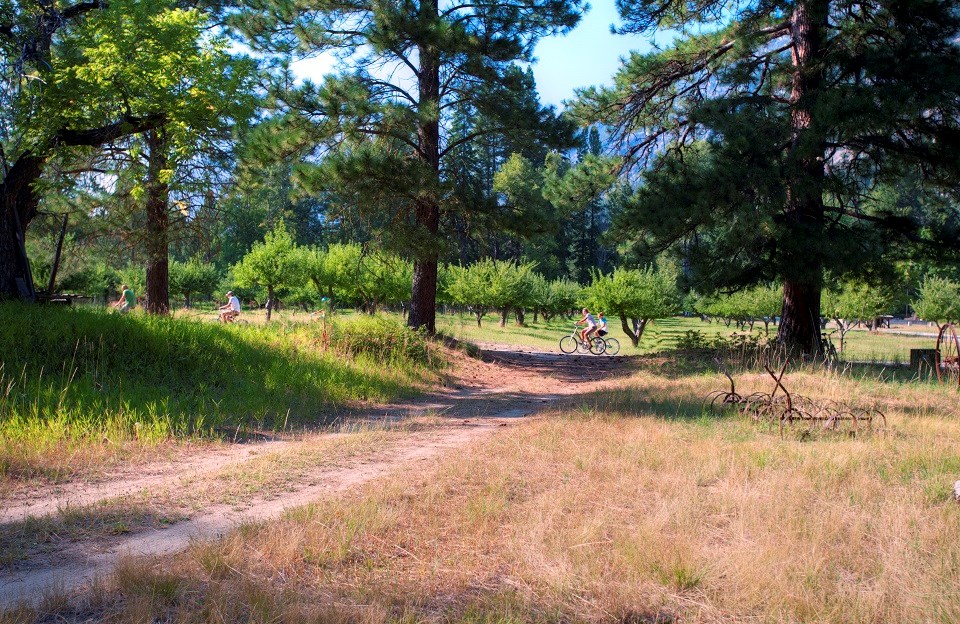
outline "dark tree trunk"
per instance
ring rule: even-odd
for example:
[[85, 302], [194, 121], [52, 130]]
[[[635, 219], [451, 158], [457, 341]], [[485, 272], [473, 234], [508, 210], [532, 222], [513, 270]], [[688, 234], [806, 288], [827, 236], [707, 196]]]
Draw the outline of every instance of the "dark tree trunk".
[[538, 323], [539, 309], [535, 308], [533, 311], [533, 324], [537, 324]]
[[168, 169], [167, 146], [162, 129], [148, 131], [145, 136], [149, 152], [146, 185], [146, 238], [145, 243], [146, 257], [146, 311], [151, 314], [166, 315], [170, 312], [169, 297], [169, 214], [168, 207], [169, 185], [163, 176], [163, 171]]
[[795, 71], [792, 78], [791, 101], [791, 143], [787, 167], [785, 220], [788, 230], [784, 240], [783, 265], [787, 269], [784, 278], [784, 298], [781, 323], [777, 340], [792, 351], [804, 354], [815, 354], [821, 351], [819, 324], [823, 265], [824, 212], [823, 197], [825, 139], [813, 116], [816, 98], [823, 81], [820, 59], [823, 54], [823, 34], [826, 27], [828, 0], [802, 0], [796, 4], [791, 20], [792, 56]]
[[272, 311], [275, 305], [274, 298], [274, 290], [273, 286], [268, 286], [268, 297], [266, 307], [266, 321], [270, 321]]
[[647, 319], [640, 319], [632, 318], [629, 323], [626, 315], [620, 314], [621, 325], [622, 329], [631, 341], [632, 345], [637, 347], [647, 324]]
[[475, 314], [478, 328], [482, 327], [481, 322], [485, 312], [477, 311]]
[[508, 307], [502, 307], [499, 312], [499, 325], [501, 328], [505, 327], [507, 322], [509, 311]]
[[[40, 178], [47, 157], [30, 152], [22, 153], [5, 174], [0, 189], [0, 298], [19, 297], [34, 298], [35, 291], [25, 251], [25, 233], [36, 212], [39, 199], [34, 191], [34, 185]], [[157, 127], [165, 121], [161, 114], [141, 118], [127, 117], [101, 127], [81, 130], [61, 129], [50, 142], [62, 146], [98, 146], [118, 138]], [[41, 43], [35, 51], [49, 48], [49, 41]], [[58, 16], [56, 23], [61, 25], [60, 12], [53, 12]], [[43, 31], [52, 36], [53, 31]]]
[[517, 326], [521, 327], [525, 326], [525, 312], [523, 308], [515, 308], [515, 321]]
[[28, 153], [20, 157], [12, 166], [4, 177], [0, 190], [0, 268], [0, 298], [25, 298], [32, 301], [35, 294], [32, 276], [25, 250], [25, 233], [27, 226], [36, 214], [38, 201], [33, 188], [41, 175], [44, 159]]
[[[428, 197], [416, 201], [415, 212], [416, 224], [425, 236], [426, 241], [415, 257], [410, 308], [407, 324], [414, 329], [424, 328], [431, 334], [436, 331], [436, 303], [438, 260], [436, 238], [439, 231], [440, 207], [436, 197]], [[417, 129], [419, 148], [419, 157], [439, 181], [440, 163], [440, 60], [438, 51], [431, 42], [418, 44], [420, 67], [418, 78], [418, 111], [420, 118]], [[420, 9], [425, 20], [430, 21], [436, 19], [438, 12], [437, 0], [422, 0]]]
[[64, 240], [68, 224], [68, 213], [64, 213], [62, 221], [61, 228], [59, 235], [54, 258], [46, 291], [48, 297], [52, 295], [55, 289], [56, 283], [56, 279], [61, 259]]

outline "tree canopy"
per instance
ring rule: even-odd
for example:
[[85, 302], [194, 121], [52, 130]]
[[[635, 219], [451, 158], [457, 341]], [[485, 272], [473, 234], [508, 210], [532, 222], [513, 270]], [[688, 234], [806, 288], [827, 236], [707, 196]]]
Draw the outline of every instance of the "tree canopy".
[[[390, 224], [385, 233], [414, 259], [409, 325], [434, 330], [438, 263], [442, 216], [457, 210], [448, 161], [457, 149], [484, 136], [516, 132], [537, 133], [552, 125], [553, 112], [528, 97], [529, 84], [516, 62], [531, 62], [534, 45], [541, 36], [567, 31], [577, 23], [582, 7], [580, 0], [526, 0], [520, 3], [497, 1], [479, 4], [463, 1], [441, 4], [434, 0], [393, 3], [314, 0], [293, 4], [281, 1], [256, 3], [248, 7], [243, 24], [252, 44], [261, 51], [279, 54], [284, 67], [291, 55], [311, 55], [326, 51], [338, 53], [344, 69], [318, 85], [311, 82], [289, 89], [290, 76], [282, 71], [275, 91], [279, 114], [264, 136], [264, 144], [275, 151], [298, 153], [301, 159], [296, 178], [307, 192], [333, 191], [357, 206], [376, 211], [380, 220]], [[465, 102], [485, 119], [485, 124], [459, 136], [451, 132], [455, 110]]]
[[734, 288], [778, 279], [784, 283], [783, 319], [778, 339], [805, 352], [819, 349], [818, 317], [825, 270], [840, 279], [876, 276], [896, 259], [924, 253], [956, 257], [960, 219], [955, 194], [960, 166], [957, 156], [960, 137], [960, 17], [952, 3], [939, 0], [793, 0], [783, 3], [706, 1], [692, 4], [680, 1], [618, 0], [623, 32], [650, 35], [666, 27], [681, 33], [672, 45], [627, 57], [613, 87], [582, 90], [575, 112], [585, 121], [607, 123], [624, 161], [624, 171], [641, 175], [616, 224], [622, 239], [633, 243], [640, 254], [650, 256], [668, 248], [684, 258], [699, 289]]

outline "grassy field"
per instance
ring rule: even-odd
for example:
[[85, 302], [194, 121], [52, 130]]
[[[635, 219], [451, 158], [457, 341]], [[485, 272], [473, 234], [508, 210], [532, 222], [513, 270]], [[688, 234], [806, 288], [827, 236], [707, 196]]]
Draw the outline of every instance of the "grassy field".
[[[525, 327], [517, 326], [512, 315], [504, 328], [499, 327], [497, 314], [489, 314], [484, 317], [481, 327], [477, 327], [475, 317], [469, 314], [439, 314], [437, 322], [438, 330], [461, 340], [520, 345], [557, 351], [560, 338], [572, 330], [574, 320], [560, 317], [548, 322], [541, 319], [534, 323], [530, 314]], [[858, 328], [847, 333], [842, 360], [858, 362], [908, 363], [910, 348], [935, 348], [937, 328], [921, 323], [873, 333]], [[648, 325], [638, 348], [634, 349], [621, 328], [619, 319], [608, 318], [610, 335], [621, 342], [622, 354], [649, 354], [665, 352], [676, 348], [677, 340], [688, 331], [698, 331], [708, 337], [717, 336], [727, 337], [739, 331], [734, 325], [728, 326], [719, 321], [710, 323], [703, 322], [697, 317], [675, 317], [656, 320]], [[275, 314], [275, 318], [290, 323], [316, 323], [316, 317], [300, 311], [286, 310]], [[212, 322], [217, 317], [214, 311], [179, 310], [177, 316], [205, 319]], [[265, 325], [265, 314], [263, 310], [244, 311], [243, 316], [250, 324]], [[336, 318], [347, 320], [364, 317], [348, 309], [336, 312]], [[762, 337], [766, 335], [762, 323], [756, 323], [752, 334]], [[832, 340], [838, 350], [840, 346], [839, 334], [833, 333]], [[401, 315], [388, 313], [384, 315], [402, 321]], [[770, 335], [775, 335], [776, 326], [770, 325]], [[832, 332], [834, 328], [832, 322], [825, 331]], [[922, 333], [926, 336], [904, 335]]]
[[[512, 321], [503, 329], [498, 326], [496, 317], [488, 316], [480, 329], [471, 316], [442, 315], [438, 321], [438, 329], [464, 340], [515, 344], [557, 350], [560, 337], [572, 331], [573, 321], [563, 318], [549, 322], [528, 323], [527, 327], [516, 326]], [[673, 317], [654, 321], [645, 331], [638, 349], [634, 349], [620, 327], [619, 319], [608, 319], [611, 335], [620, 341], [623, 354], [643, 354], [660, 353], [674, 349], [679, 338], [689, 331], [698, 331], [709, 337], [717, 335], [727, 337], [737, 331], [734, 326], [728, 327], [721, 322], [705, 323], [696, 318]], [[918, 337], [887, 333], [871, 333], [864, 331], [852, 331], [847, 334], [845, 350], [840, 356], [845, 360], [864, 362], [909, 362], [910, 348], [934, 348], [937, 336]], [[762, 324], [756, 324], [753, 334], [764, 336]], [[926, 327], [910, 328], [911, 332], [931, 329]], [[835, 346], [839, 349], [839, 337], [834, 335]], [[776, 332], [776, 327], [770, 326], [771, 336]]]
[[125, 316], [93, 309], [55, 309], [2, 304], [0, 312], [0, 422], [0, 485], [33, 479], [60, 481], [85, 471], [108, 469], [112, 463], [130, 460], [146, 448], [156, 449], [171, 441], [221, 437], [241, 425], [270, 430], [323, 425], [330, 407], [353, 401], [387, 401], [414, 394], [440, 363], [432, 344], [396, 323], [378, 318], [332, 326], [281, 321], [268, 326], [258, 324], [225, 326], [192, 319], [161, 319], [135, 313]]
[[[725, 384], [704, 363], [668, 357], [646, 357], [639, 372], [617, 390], [595, 394], [451, 454], [413, 477], [406, 473], [346, 496], [296, 510], [280, 521], [246, 526], [218, 542], [197, 542], [188, 552], [164, 560], [130, 560], [83, 604], [48, 603], [51, 620], [77, 613], [114, 622], [464, 622], [776, 622], [797, 623], [956, 622], [960, 617], [960, 508], [950, 497], [951, 484], [960, 476], [960, 412], [955, 389], [875, 381], [874, 377], [794, 371], [787, 376], [788, 387], [809, 396], [846, 399], [879, 405], [887, 414], [891, 429], [882, 435], [779, 434], [734, 414], [704, 411], [703, 395]], [[743, 391], [769, 390], [769, 377], [748, 373], [737, 377]]]

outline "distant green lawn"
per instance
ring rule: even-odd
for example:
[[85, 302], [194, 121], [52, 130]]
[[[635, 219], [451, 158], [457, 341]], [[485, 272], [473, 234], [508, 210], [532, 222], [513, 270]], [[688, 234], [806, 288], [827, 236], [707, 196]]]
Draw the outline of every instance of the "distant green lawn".
[[[477, 327], [475, 316], [467, 314], [438, 314], [438, 330], [460, 340], [518, 345], [558, 351], [559, 339], [571, 332], [574, 319], [559, 317], [547, 322], [540, 319], [534, 324], [532, 314], [527, 315], [525, 327], [517, 326], [512, 314], [504, 328], [499, 327], [497, 314], [489, 313], [483, 319], [481, 327]], [[919, 323], [915, 326], [897, 328], [895, 332], [926, 333], [924, 337], [899, 335], [895, 333], [871, 333], [861, 329], [852, 330], [847, 335], [844, 352], [840, 354], [843, 360], [862, 362], [908, 362], [911, 348], [935, 348], [936, 329]], [[695, 317], [674, 317], [656, 320], [649, 324], [637, 349], [633, 348], [621, 328], [619, 318], [608, 318], [610, 335], [621, 342], [621, 354], [645, 354], [665, 352], [676, 348], [677, 340], [688, 331], [699, 331], [709, 338], [717, 335], [728, 336], [738, 331], [734, 325], [727, 326], [721, 321], [706, 323]], [[311, 322], [312, 316], [298, 311], [283, 311], [274, 315], [279, 322]], [[254, 324], [265, 323], [263, 310], [244, 312], [244, 317]], [[364, 316], [351, 310], [341, 310], [336, 313], [337, 318], [347, 320]], [[215, 312], [201, 313], [181, 310], [178, 315], [199, 314], [215, 321]], [[752, 333], [764, 336], [763, 323], [756, 323]], [[840, 348], [839, 334], [833, 333], [835, 347]], [[400, 314], [386, 313], [385, 316], [401, 319]], [[777, 328], [771, 324], [770, 336], [775, 335]]]
[[[505, 328], [499, 327], [497, 317], [489, 315], [485, 318], [482, 327], [478, 328], [472, 316], [442, 315], [438, 319], [438, 329], [462, 340], [512, 344], [557, 350], [560, 337], [570, 333], [574, 322], [565, 318], [555, 319], [550, 322], [529, 322], [527, 327], [517, 327], [512, 317]], [[688, 331], [698, 331], [709, 337], [717, 335], [728, 336], [738, 331], [734, 325], [727, 326], [722, 322], [705, 323], [696, 318], [673, 317], [653, 321], [645, 330], [638, 349], [634, 350], [620, 326], [619, 319], [608, 319], [611, 336], [621, 341], [622, 353], [658, 353], [676, 348], [677, 340]], [[877, 334], [854, 329], [847, 334], [842, 359], [854, 361], [889, 362], [908, 362], [910, 348], [931, 348], [935, 346], [936, 337], [933, 333], [925, 337], [904, 336], [886, 333]], [[762, 323], [754, 325], [754, 334], [765, 335]], [[839, 349], [839, 334], [833, 334], [834, 345]], [[777, 327], [770, 325], [770, 336], [776, 335]], [[918, 332], [929, 328], [918, 327]]]

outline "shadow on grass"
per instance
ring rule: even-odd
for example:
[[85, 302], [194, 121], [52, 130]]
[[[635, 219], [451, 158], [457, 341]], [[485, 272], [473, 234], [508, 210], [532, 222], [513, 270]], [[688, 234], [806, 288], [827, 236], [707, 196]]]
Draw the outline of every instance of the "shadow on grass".
[[[42, 445], [70, 439], [117, 441], [125, 439], [158, 440], [175, 436], [206, 435], [237, 438], [237, 428], [274, 430], [298, 424], [324, 425], [328, 420], [325, 414], [331, 405], [357, 399], [390, 400], [414, 394], [410, 383], [422, 374], [416, 362], [377, 362], [372, 356], [353, 358], [325, 348], [325, 336], [320, 325], [298, 325], [290, 327], [228, 326], [181, 319], [117, 314], [91, 309], [64, 309], [4, 303], [0, 309], [0, 403], [0, 431], [7, 442]], [[0, 456], [0, 473], [11, 469]]]

